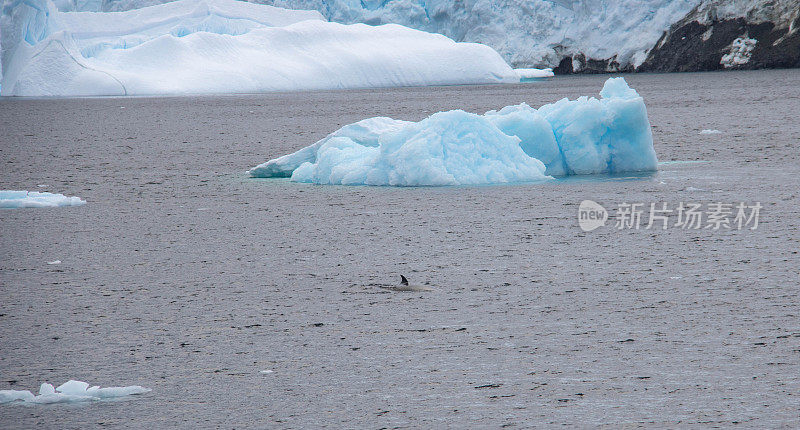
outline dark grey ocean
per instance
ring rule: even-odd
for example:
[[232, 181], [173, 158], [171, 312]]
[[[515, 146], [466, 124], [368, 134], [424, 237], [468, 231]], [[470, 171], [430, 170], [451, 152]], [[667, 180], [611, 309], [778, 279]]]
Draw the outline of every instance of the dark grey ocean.
[[[665, 427], [698, 426], [800, 428], [800, 70], [625, 75], [646, 101], [660, 165], [656, 174], [621, 177], [591, 177], [504, 186], [421, 188], [319, 186], [247, 177], [248, 168], [312, 143], [345, 124], [376, 115], [416, 121], [438, 111], [457, 108], [479, 113], [524, 101], [534, 107], [566, 97], [597, 94], [607, 76], [568, 76], [519, 85], [415, 88], [192, 97], [56, 99], [0, 99], [0, 188], [58, 192], [85, 198], [85, 207], [0, 210], [0, 389], [37, 390], [40, 383], [77, 379], [104, 386], [143, 385], [153, 392], [119, 401], [28, 406], [0, 404], [1, 428], [173, 428], [409, 428], [586, 425]], [[623, 202], [675, 206], [682, 202], [763, 205], [755, 228], [616, 228], [613, 214]], [[603, 205], [612, 216], [604, 227], [586, 233], [578, 227], [578, 205], [587, 198]], [[396, 284], [402, 274], [437, 291], [404, 293], [378, 288], [380, 284]]]

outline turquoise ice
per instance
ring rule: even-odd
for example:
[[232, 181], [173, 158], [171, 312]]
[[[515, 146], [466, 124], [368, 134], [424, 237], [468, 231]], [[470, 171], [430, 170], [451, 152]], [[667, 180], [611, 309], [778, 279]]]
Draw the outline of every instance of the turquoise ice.
[[536, 109], [524, 103], [479, 115], [458, 110], [437, 113], [419, 122], [400, 121], [382, 117], [366, 119], [346, 126], [308, 147], [257, 166], [248, 172], [254, 177], [291, 177], [292, 181], [322, 184], [411, 186], [493, 184], [538, 181], [558, 176], [653, 171], [657, 169], [657, 159], [653, 146], [652, 134], [644, 101], [622, 78], [611, 78], [606, 81], [599, 98], [581, 97], [576, 100], [563, 99]]

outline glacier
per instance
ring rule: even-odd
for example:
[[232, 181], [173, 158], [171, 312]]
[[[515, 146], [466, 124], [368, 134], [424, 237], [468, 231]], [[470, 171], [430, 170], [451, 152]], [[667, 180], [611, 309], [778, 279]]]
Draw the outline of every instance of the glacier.
[[[645, 59], [648, 52], [670, 26], [691, 11], [702, 0], [647, 0], [622, 2], [609, 0], [334, 0], [249, 0], [284, 8], [319, 11], [327, 20], [346, 24], [363, 23], [374, 25], [393, 23], [433, 33], [438, 33], [460, 42], [474, 42], [488, 45], [500, 53], [506, 61], [514, 67], [554, 68], [564, 59], [569, 59], [575, 71], [593, 68], [588, 60], [606, 60], [612, 71], [640, 65]], [[61, 8], [77, 10], [125, 11], [163, 3], [171, 0], [60, 0]]]
[[[330, 20], [343, 23], [364, 22], [372, 24], [395, 23], [431, 32], [440, 33], [459, 41], [483, 43], [494, 48], [514, 67], [557, 67], [564, 58], [572, 59], [572, 70], [579, 71], [589, 67], [588, 59], [607, 60], [612, 71], [639, 65], [645, 60], [648, 51], [671, 25], [687, 14], [701, 0], [651, 0], [629, 1], [597, 0], [400, 0], [268, 0], [267, 3], [282, 7], [320, 10]], [[107, 5], [131, 4], [131, 0], [119, 3], [115, 0], [107, 0]]]
[[78, 206], [83, 205], [87, 202], [76, 196], [69, 197], [55, 193], [18, 190], [0, 190], [0, 208], [37, 208], [67, 206]]
[[77, 11], [49, 0], [12, 0], [3, 7], [2, 76], [0, 96], [83, 96], [224, 93], [375, 87], [519, 82], [522, 76], [529, 77], [530, 71], [515, 71], [490, 47], [474, 43], [458, 43], [446, 37], [393, 24], [374, 26], [363, 24], [346, 25], [327, 21], [316, 11], [293, 10], [231, 0], [183, 0], [120, 12], [109, 13]]
[[383, 117], [370, 118], [345, 126], [313, 144], [293, 153], [268, 161], [249, 170], [250, 175], [257, 178], [290, 177], [292, 181], [321, 184], [404, 186], [474, 185], [542, 181], [557, 176], [653, 171], [657, 169], [657, 160], [645, 104], [641, 96], [620, 77], [607, 79], [598, 98], [582, 96], [575, 100], [564, 99], [535, 109], [524, 103], [479, 115], [458, 110], [437, 113], [416, 123]]
[[[373, 24], [396, 23], [426, 31], [443, 34], [457, 41], [482, 43], [494, 48], [514, 67], [556, 68], [556, 73], [586, 72], [717, 70], [731, 68], [800, 67], [800, 52], [797, 34], [800, 3], [796, 0], [651, 0], [625, 1], [600, 0], [252, 0], [283, 7], [319, 10], [329, 20], [346, 23], [361, 22]], [[156, 0], [102, 0], [103, 5], [110, 10]], [[736, 52], [744, 49], [753, 56], [743, 55], [736, 60]], [[726, 50], [732, 54], [731, 61], [720, 58]], [[751, 47], [755, 40], [762, 41], [756, 48]]]
[[24, 403], [35, 404], [70, 403], [110, 399], [146, 393], [152, 390], [139, 386], [113, 387], [100, 388], [81, 381], [70, 380], [57, 387], [47, 383], [41, 384], [38, 396], [27, 390], [0, 390], [0, 403], [8, 403], [20, 401]]
[[[618, 2], [609, 0], [279, 0], [246, 0], [250, 2], [297, 10], [316, 10], [327, 20], [346, 24], [363, 23], [374, 25], [393, 23], [428, 32], [442, 34], [458, 42], [474, 42], [491, 46], [512, 66], [518, 68], [554, 68], [556, 73], [589, 72], [712, 70], [732, 68], [798, 67], [796, 18], [800, 9], [796, 0], [649, 0]], [[165, 3], [173, 0], [54, 0], [60, 11], [95, 11], [112, 12], [127, 11]], [[738, 38], [771, 42], [757, 44], [748, 62], [742, 56], [738, 62], [721, 61], [722, 55], [738, 50], [732, 43]], [[3, 49], [10, 52], [16, 43], [2, 40]], [[695, 25], [703, 26], [707, 31], [694, 32]], [[731, 28], [742, 28], [740, 32], [731, 33]], [[10, 4], [18, 4], [21, 0], [10, 0]]]

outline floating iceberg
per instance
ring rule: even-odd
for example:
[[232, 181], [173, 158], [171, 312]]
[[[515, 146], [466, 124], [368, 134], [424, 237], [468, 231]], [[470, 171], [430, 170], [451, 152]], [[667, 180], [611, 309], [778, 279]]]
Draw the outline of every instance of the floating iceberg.
[[71, 206], [78, 206], [87, 203], [79, 197], [68, 197], [60, 194], [45, 192], [24, 191], [0, 190], [0, 208], [37, 208], [48, 207]]
[[322, 184], [411, 186], [508, 183], [536, 181], [566, 175], [653, 171], [657, 169], [657, 159], [653, 146], [652, 134], [643, 99], [621, 78], [611, 78], [606, 81], [599, 98], [580, 97], [576, 100], [565, 99], [534, 109], [524, 103], [479, 115], [458, 110], [437, 113], [419, 122], [401, 121], [383, 117], [367, 119], [345, 126], [312, 145], [255, 167], [248, 172], [254, 177], [291, 177], [292, 181]]
[[447, 37], [392, 24], [373, 26], [362, 24], [345, 25], [326, 21], [317, 11], [291, 10], [231, 0], [183, 0], [122, 12], [63, 12], [50, 0], [14, 0], [3, 15], [2, 72], [1, 94], [18, 96], [121, 95], [249, 92], [399, 86], [520, 82], [520, 76], [490, 47], [474, 43], [457, 43]]
[[29, 391], [25, 390], [0, 390], [0, 403], [7, 403], [17, 401], [21, 401], [26, 403], [43, 404], [92, 401], [122, 397], [132, 395], [147, 393], [150, 389], [139, 386], [113, 387], [101, 388], [97, 386], [91, 386], [87, 383], [79, 381], [71, 380], [54, 389], [53, 385], [46, 383], [42, 384], [39, 391], [39, 395], [35, 395]]

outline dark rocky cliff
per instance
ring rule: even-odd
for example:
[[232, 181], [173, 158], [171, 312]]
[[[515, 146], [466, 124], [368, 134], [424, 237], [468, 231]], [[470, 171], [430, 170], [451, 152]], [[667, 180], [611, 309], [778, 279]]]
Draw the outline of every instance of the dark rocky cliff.
[[555, 74], [626, 72], [676, 72], [739, 69], [783, 68], [800, 67], [800, 0], [705, 0], [697, 6], [682, 19], [671, 26], [648, 53], [646, 60], [637, 67], [630, 65], [620, 66], [615, 58], [603, 59], [590, 59], [581, 54], [563, 58], [554, 70]]
[[[741, 17], [724, 18], [717, 15], [713, 7], [704, 9], [702, 4], [685, 18], [674, 25], [659, 41], [649, 53], [647, 59], [636, 71], [676, 72], [689, 71], [704, 71], [726, 69], [751, 69], [800, 67], [800, 2], [794, 4], [794, 13], [748, 13]], [[763, 7], [768, 8], [777, 3], [765, 1]]]

